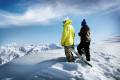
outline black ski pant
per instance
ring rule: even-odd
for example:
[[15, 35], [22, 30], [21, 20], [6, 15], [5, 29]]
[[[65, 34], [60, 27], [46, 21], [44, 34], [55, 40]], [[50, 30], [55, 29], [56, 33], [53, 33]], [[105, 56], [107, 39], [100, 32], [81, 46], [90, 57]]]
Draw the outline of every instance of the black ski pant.
[[89, 45], [90, 47], [90, 42], [81, 42], [77, 47], [78, 52], [80, 55], [85, 54], [86, 56], [86, 60], [89, 61], [90, 61], [90, 50]]

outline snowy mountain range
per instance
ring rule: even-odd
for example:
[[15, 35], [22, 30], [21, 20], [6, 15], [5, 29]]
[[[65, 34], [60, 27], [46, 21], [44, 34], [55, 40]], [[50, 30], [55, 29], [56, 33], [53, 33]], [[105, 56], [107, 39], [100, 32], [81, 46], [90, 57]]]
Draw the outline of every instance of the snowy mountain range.
[[10, 61], [15, 58], [21, 57], [28, 54], [33, 53], [37, 53], [49, 50], [56, 49], [61, 49], [61, 47], [59, 45], [55, 44], [39, 44], [35, 45], [37, 44], [32, 44], [18, 45], [15, 43], [11, 44], [10, 44], [3, 46], [0, 47], [0, 64], [4, 64]]

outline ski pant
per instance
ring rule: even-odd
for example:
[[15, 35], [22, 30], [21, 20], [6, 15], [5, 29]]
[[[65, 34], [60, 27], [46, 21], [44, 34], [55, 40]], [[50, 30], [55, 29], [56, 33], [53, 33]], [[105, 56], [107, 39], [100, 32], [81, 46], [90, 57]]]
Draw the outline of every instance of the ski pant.
[[[80, 55], [85, 54], [87, 62], [88, 61], [90, 61], [90, 50], [89, 45], [90, 47], [90, 42], [81, 42], [77, 47], [78, 52]], [[83, 50], [84, 50], [84, 51], [83, 52]]]
[[72, 53], [71, 48], [75, 48], [72, 46], [64, 46], [65, 54], [68, 62], [73, 62], [74, 60], [73, 54]]

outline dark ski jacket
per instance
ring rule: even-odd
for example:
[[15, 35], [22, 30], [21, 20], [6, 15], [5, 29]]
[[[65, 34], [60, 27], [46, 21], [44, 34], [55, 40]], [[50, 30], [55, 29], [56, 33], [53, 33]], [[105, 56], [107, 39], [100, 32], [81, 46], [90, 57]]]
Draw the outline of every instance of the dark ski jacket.
[[89, 29], [88, 25], [83, 25], [85, 26], [81, 26], [83, 27], [81, 28], [79, 33], [78, 34], [81, 38], [80, 37], [81, 41], [82, 42], [90, 42], [91, 38], [90, 40], [90, 27]]

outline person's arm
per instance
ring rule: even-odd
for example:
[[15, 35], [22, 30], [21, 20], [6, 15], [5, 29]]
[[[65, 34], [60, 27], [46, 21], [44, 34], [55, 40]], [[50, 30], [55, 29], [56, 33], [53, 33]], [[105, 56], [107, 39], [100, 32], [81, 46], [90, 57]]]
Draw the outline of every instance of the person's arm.
[[67, 32], [67, 27], [64, 27], [61, 40], [61, 45], [64, 46], [65, 45], [65, 41], [67, 36], [68, 30]]
[[78, 36], [81, 36], [81, 33], [79, 31]]
[[90, 30], [88, 32], [90, 37]]
[[91, 36], [90, 38], [91, 33], [90, 32], [90, 28], [88, 26], [87, 37], [88, 35], [88, 40], [92, 41], [91, 40]]
[[88, 26], [88, 33], [90, 37], [90, 28]]
[[[73, 35], [73, 41], [75, 38], [75, 30], [73, 26], [72, 25]], [[72, 46], [73, 46], [74, 49], [74, 41]]]
[[79, 33], [78, 34], [80, 37], [81, 35], [81, 33], [83, 28], [81, 28]]

